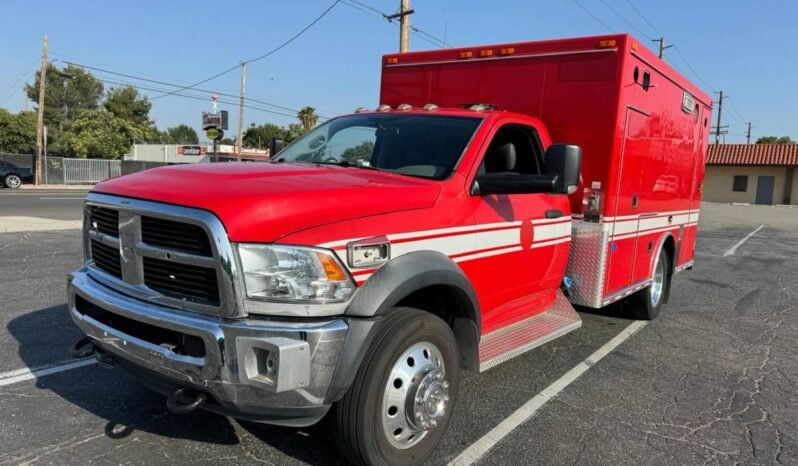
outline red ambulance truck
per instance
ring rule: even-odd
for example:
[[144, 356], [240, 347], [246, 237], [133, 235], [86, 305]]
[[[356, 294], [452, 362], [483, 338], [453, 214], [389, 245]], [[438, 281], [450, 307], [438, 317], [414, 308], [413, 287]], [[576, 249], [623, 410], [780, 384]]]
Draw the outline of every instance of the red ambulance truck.
[[69, 276], [68, 294], [71, 317], [87, 336], [71, 349], [74, 356], [94, 355], [102, 365], [119, 367], [166, 396], [170, 412], [187, 413], [199, 408], [240, 418], [291, 426], [312, 425], [330, 412], [341, 449], [352, 462], [374, 464], [415, 464], [425, 460], [442, 438], [456, 401], [460, 369], [483, 371], [581, 326], [573, 304], [597, 309], [626, 297], [637, 318], [653, 319], [667, 300], [673, 274], [692, 267], [712, 100], [628, 34], [390, 54], [382, 58], [381, 106], [328, 120], [286, 148], [269, 163], [180, 165], [151, 170], [100, 183], [85, 203], [84, 266]]

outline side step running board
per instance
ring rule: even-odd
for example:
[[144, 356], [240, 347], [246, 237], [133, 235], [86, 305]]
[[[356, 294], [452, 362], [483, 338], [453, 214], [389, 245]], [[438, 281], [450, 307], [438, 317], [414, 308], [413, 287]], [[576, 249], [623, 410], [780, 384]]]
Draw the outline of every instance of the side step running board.
[[479, 347], [480, 367], [480, 373], [512, 358], [566, 334], [580, 327], [582, 323], [581, 319], [562, 292], [558, 289], [556, 299], [550, 308], [545, 312], [482, 336]]

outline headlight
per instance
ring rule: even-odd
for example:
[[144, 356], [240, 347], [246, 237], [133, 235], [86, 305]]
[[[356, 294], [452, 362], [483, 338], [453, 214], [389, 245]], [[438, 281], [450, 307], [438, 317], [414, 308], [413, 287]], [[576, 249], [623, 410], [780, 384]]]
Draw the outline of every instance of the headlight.
[[321, 249], [267, 244], [238, 244], [238, 251], [243, 271], [247, 297], [255, 300], [318, 303], [340, 302], [348, 299], [355, 289], [355, 284], [333, 252]]

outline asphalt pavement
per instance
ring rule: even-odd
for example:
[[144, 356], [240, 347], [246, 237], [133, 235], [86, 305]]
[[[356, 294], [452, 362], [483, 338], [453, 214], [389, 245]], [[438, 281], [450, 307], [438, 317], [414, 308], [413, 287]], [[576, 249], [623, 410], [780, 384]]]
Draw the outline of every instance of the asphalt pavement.
[[84, 190], [51, 190], [23, 189], [14, 190], [8, 189], [0, 189], [0, 216], [29, 217], [43, 218], [61, 220], [80, 220], [82, 216], [82, 203], [88, 192], [88, 187]]
[[[798, 209], [777, 207], [703, 205], [695, 269], [675, 276], [670, 302], [657, 319], [646, 325], [565, 387], [507, 435], [492, 440], [480, 464], [754, 464], [798, 464], [798, 306]], [[166, 412], [164, 399], [117, 372], [92, 365], [38, 377], [26, 376], [26, 369], [46, 370], [67, 360], [67, 347], [81, 336], [69, 319], [64, 302], [66, 274], [81, 264], [79, 231], [0, 233], [0, 389], [0, 464], [37, 463], [209, 463], [341, 464], [327, 424], [301, 429], [281, 428], [235, 420], [203, 412], [177, 417]], [[463, 373], [458, 402], [450, 429], [429, 464], [447, 464], [632, 324], [621, 304], [599, 311], [578, 309], [584, 321], [583, 328], [481, 374]], [[761, 225], [766, 226], [729, 256], [723, 254]], [[0, 193], [0, 216], [7, 215], [10, 194]], [[32, 210], [43, 199], [23, 199]], [[72, 207], [62, 207], [65, 216]]]

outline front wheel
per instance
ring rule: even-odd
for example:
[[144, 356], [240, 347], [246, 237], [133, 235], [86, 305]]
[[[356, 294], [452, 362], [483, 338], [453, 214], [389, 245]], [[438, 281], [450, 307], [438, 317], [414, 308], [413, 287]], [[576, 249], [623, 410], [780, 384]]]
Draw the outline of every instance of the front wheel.
[[351, 388], [335, 408], [335, 432], [338, 443], [345, 456], [355, 464], [383, 465], [390, 464], [411, 465], [423, 463], [438, 445], [450, 420], [459, 384], [460, 356], [456, 341], [450, 327], [441, 319], [429, 313], [411, 308], [395, 308], [386, 319], [370, 347]]
[[4, 185], [11, 189], [16, 189], [20, 187], [22, 183], [22, 180], [20, 176], [15, 174], [9, 174], [4, 177]]
[[667, 252], [663, 249], [661, 249], [654, 267], [654, 271], [651, 285], [634, 295], [631, 303], [632, 307], [632, 312], [635, 318], [643, 320], [652, 320], [657, 317], [661, 309], [667, 291], [670, 284], [670, 276], [668, 272], [669, 262], [669, 258]]

